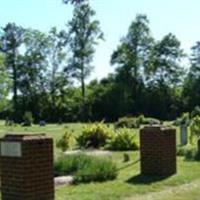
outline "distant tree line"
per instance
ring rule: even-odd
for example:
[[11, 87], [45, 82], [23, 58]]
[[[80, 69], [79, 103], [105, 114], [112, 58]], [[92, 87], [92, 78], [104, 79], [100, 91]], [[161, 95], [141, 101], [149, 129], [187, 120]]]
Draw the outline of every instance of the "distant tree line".
[[[181, 47], [181, 43], [175, 35], [171, 33], [168, 34], [158, 41], [152, 36], [147, 16], [139, 14], [130, 25], [126, 35], [120, 40], [119, 44], [111, 56], [111, 63], [116, 71], [101, 80], [94, 80], [87, 84], [85, 82], [92, 72], [93, 66], [91, 65], [95, 51], [96, 46], [100, 40], [105, 39], [101, 30], [99, 21], [95, 19], [95, 12], [90, 6], [88, 1], [78, 1], [78, 5], [74, 0], [65, 2], [71, 2], [74, 6], [73, 16], [67, 25], [66, 30], [58, 30], [54, 26], [48, 33], [44, 33], [38, 30], [24, 28], [13, 23], [9, 23], [0, 30], [0, 114], [1, 118], [8, 118], [18, 122], [23, 121], [23, 117], [26, 112], [31, 112], [36, 122], [43, 120], [50, 122], [69, 121], [95, 121], [99, 120], [114, 121], [122, 116], [129, 115], [137, 115], [141, 114], [162, 119], [174, 119], [183, 112], [188, 111], [192, 111], [194, 107], [200, 105], [200, 42], [197, 42], [191, 49], [191, 55], [186, 55]], [[188, 59], [190, 64], [184, 64], [183, 59]]]

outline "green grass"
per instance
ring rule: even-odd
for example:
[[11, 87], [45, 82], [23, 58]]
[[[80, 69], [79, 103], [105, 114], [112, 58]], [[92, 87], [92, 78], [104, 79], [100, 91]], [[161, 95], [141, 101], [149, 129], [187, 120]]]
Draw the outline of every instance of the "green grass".
[[[174, 190], [185, 184], [198, 181], [199, 186], [200, 188], [200, 164], [196, 162], [186, 162], [181, 159], [183, 158], [178, 158], [178, 174], [162, 180], [158, 181], [149, 180], [145, 182], [139, 175], [139, 162], [135, 162], [138, 160], [138, 153], [130, 153], [132, 160], [128, 163], [124, 164], [122, 161], [123, 158], [122, 153], [114, 153], [113, 158], [117, 161], [119, 169], [119, 175], [116, 181], [110, 181], [103, 183], [87, 184], [83, 184], [75, 186], [63, 187], [56, 188], [56, 200], [63, 200], [67, 199], [74, 200], [111, 200], [122, 200], [126, 199], [135, 200], [136, 196], [139, 200], [140, 198], [147, 199], [146, 197], [151, 193], [155, 193], [159, 195], [158, 197], [164, 197], [160, 194], [164, 191], [169, 190], [169, 193], [165, 194], [166, 199], [170, 200], [174, 200], [176, 193], [171, 194], [169, 189], [174, 188]], [[190, 198], [186, 198], [185, 200], [192, 199]]]
[[[63, 186], [56, 188], [56, 200], [144, 200], [148, 199], [161, 200], [198, 200], [200, 193], [200, 163], [196, 162], [188, 162], [184, 161], [180, 156], [178, 159], [178, 173], [175, 175], [165, 179], [157, 181], [151, 179], [145, 182], [141, 178], [139, 175], [140, 171], [140, 163], [138, 162], [139, 156], [139, 152], [129, 152], [131, 160], [127, 163], [123, 163], [123, 152], [116, 152], [112, 154], [112, 158], [117, 164], [119, 172], [118, 178], [115, 180], [102, 183], [95, 183], [83, 184], [68, 186]], [[50, 124], [45, 127], [40, 127], [37, 125], [28, 128], [19, 126], [13, 127], [5, 127], [3, 121], [0, 121], [0, 138], [7, 133], [45, 133], [49, 136], [53, 138], [55, 143], [58, 138], [64, 133], [66, 129], [74, 130], [75, 137], [81, 133], [82, 126], [85, 124], [71, 124], [55, 125]], [[54, 156], [58, 155], [60, 151], [55, 147]], [[179, 130], [177, 127], [177, 144], [179, 141]]]

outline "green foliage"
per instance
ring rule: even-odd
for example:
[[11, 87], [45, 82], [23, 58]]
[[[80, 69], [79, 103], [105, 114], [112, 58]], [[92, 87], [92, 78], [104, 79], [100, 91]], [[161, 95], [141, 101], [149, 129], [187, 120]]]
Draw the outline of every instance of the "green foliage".
[[90, 161], [92, 162], [87, 164], [89, 165], [85, 165], [82, 169], [78, 171], [75, 177], [75, 182], [86, 182], [84, 183], [93, 182], [101, 182], [109, 180], [113, 180], [116, 179], [117, 175], [117, 168], [115, 164], [108, 158], [99, 158], [95, 157]]
[[174, 123], [174, 125], [178, 126], [182, 125], [186, 125], [189, 126], [191, 122], [189, 113], [188, 112], [186, 113], [182, 113], [181, 117], [176, 119]]
[[9, 78], [8, 73], [5, 66], [5, 59], [3, 55], [1, 53], [0, 56], [0, 112], [4, 110], [5, 110], [6, 106], [8, 105], [8, 101], [7, 99], [9, 92], [10, 86], [10, 82]]
[[76, 155], [68, 155], [60, 158], [55, 162], [54, 169], [56, 174], [59, 175], [72, 175], [72, 173], [75, 177], [75, 181], [76, 183], [85, 182], [103, 181], [116, 179], [117, 175], [117, 169], [115, 164], [111, 159], [102, 157], [88, 156], [83, 154], [80, 154]]
[[84, 1], [78, 6], [74, 6], [73, 16], [72, 20], [68, 23], [69, 31], [69, 42], [71, 49], [71, 57], [69, 60], [69, 64], [65, 70], [67, 72], [72, 71], [73, 75], [73, 78], [80, 82], [81, 86], [82, 98], [82, 120], [85, 120], [86, 114], [86, 92], [85, 81], [89, 76], [93, 68], [91, 64], [95, 51], [95, 47], [98, 43], [99, 40], [103, 39], [103, 34], [100, 28], [100, 22], [94, 18], [95, 12], [90, 6], [88, 1]]
[[115, 124], [115, 128], [139, 128], [140, 123], [139, 122], [137, 119], [138, 118], [128, 117], [121, 117], [123, 118], [119, 118], [117, 122]]
[[87, 164], [91, 162], [91, 157], [83, 154], [76, 154], [72, 155], [69, 155], [63, 156], [59, 158], [55, 161], [54, 168], [54, 170], [56, 174], [61, 176], [64, 175], [68, 175], [73, 174], [84, 167], [84, 165], [89, 165]]
[[196, 148], [192, 146], [186, 148], [184, 148], [186, 149], [182, 152], [185, 159], [185, 160], [190, 161], [199, 161], [200, 159], [200, 152], [198, 152], [197, 148]]
[[19, 66], [19, 49], [23, 42], [24, 30], [22, 27], [18, 26], [14, 23], [8, 23], [5, 27], [1, 29], [0, 40], [0, 53], [4, 54], [5, 60], [5, 67], [7, 68], [7, 72], [12, 81], [13, 101], [14, 115], [13, 117], [16, 121], [17, 109], [18, 111], [17, 104], [18, 97], [17, 90], [18, 92]]
[[180, 146], [177, 148], [177, 156], [185, 156], [189, 150], [190, 152], [196, 150], [195, 146], [194, 146], [190, 144], [186, 144], [188, 145]]
[[118, 129], [113, 137], [109, 140], [107, 142], [106, 148], [110, 150], [119, 151], [134, 150], [138, 150], [138, 145], [136, 141], [136, 134], [132, 131], [134, 130], [125, 129], [126, 128], [122, 129]]
[[34, 120], [31, 112], [29, 111], [27, 111], [24, 113], [23, 120], [24, 121], [22, 125], [25, 126], [31, 126]]
[[192, 121], [190, 128], [191, 136], [191, 143], [193, 143], [193, 139], [195, 135], [196, 138], [199, 138], [200, 134], [200, 116], [197, 116], [193, 118]]
[[69, 4], [67, 3], [75, 4], [75, 5], [85, 1], [86, 0], [63, 0], [64, 3]]
[[104, 124], [102, 123], [97, 123], [89, 125], [88, 125], [84, 127], [81, 135], [77, 138], [77, 142], [79, 146], [79, 147], [84, 148], [90, 148], [90, 147], [94, 148], [98, 148], [103, 147], [106, 143], [106, 141], [112, 137], [114, 133], [113, 132], [113, 131]]
[[153, 125], [160, 124], [160, 120], [156, 119], [157, 118], [145, 117], [144, 115], [140, 115], [137, 119], [139, 124], [142, 125], [140, 124], [145, 125]]
[[64, 133], [64, 134], [56, 143], [57, 148], [59, 148], [64, 152], [69, 149], [73, 139], [72, 134], [72, 133], [67, 131], [67, 132]]
[[197, 116], [200, 116], [200, 107], [199, 106], [195, 106], [195, 107], [191, 113], [191, 117], [193, 118]]
[[191, 161], [200, 161], [200, 153], [197, 148], [198, 147], [193, 146], [195, 145], [188, 144], [188, 145], [178, 147], [177, 154], [178, 156], [182, 156], [186, 159], [184, 160]]
[[[190, 112], [192, 117], [200, 114], [199, 104], [200, 100], [200, 42], [196, 42], [191, 50], [189, 74], [185, 74], [184, 68], [181, 61], [184, 55], [180, 42], [176, 36], [171, 33], [166, 35], [158, 41], [152, 37], [147, 16], [139, 14], [135, 18], [131, 23], [129, 28], [112, 55], [111, 64], [115, 65], [115, 72], [98, 81], [92, 81], [87, 86], [85, 81], [90, 75], [93, 68], [92, 63], [97, 44], [103, 37], [99, 21], [95, 19], [95, 12], [90, 6], [88, 0], [65, 0], [75, 5], [72, 19], [68, 22], [67, 31], [57, 30], [54, 26], [48, 33], [44, 33], [38, 30], [26, 29], [13, 23], [8, 23], [5, 27], [0, 30], [0, 118], [8, 117], [18, 123], [23, 121], [23, 115], [26, 110], [31, 111], [36, 122], [37, 121], [44, 120], [48, 122], [68, 121], [99, 121], [103, 119], [107, 122], [112, 122], [117, 120], [121, 116], [137, 116], [138, 113], [142, 113], [147, 116], [151, 116], [163, 120], [173, 120], [185, 111]], [[139, 127], [139, 124], [158, 124], [157, 120], [147, 118], [141, 115], [130, 124], [125, 127]], [[8, 97], [10, 92], [14, 95], [11, 101]], [[180, 124], [178, 119], [176, 124]], [[79, 82], [80, 86], [75, 83]]]
[[118, 120], [115, 124], [115, 128], [139, 128], [141, 124], [142, 125], [147, 125], [160, 124], [160, 121], [158, 119], [152, 118], [147, 118], [143, 115], [139, 115], [137, 118], [133, 117], [123, 117], [118, 119]]

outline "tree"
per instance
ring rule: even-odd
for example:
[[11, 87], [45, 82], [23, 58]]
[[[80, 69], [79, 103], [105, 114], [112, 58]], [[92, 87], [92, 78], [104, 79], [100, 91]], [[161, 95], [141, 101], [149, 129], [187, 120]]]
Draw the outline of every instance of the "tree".
[[81, 84], [81, 88], [83, 101], [83, 119], [85, 115], [85, 102], [86, 98], [85, 83], [86, 78], [89, 76], [92, 70], [91, 62], [93, 58], [95, 51], [95, 50], [94, 46], [97, 44], [98, 40], [103, 38], [103, 34], [102, 33], [99, 26], [99, 21], [92, 19], [95, 15], [95, 11], [91, 9], [88, 2], [87, 1], [83, 3], [81, 3], [74, 8], [74, 11], [72, 20], [68, 23], [70, 37], [69, 40], [72, 53], [72, 55], [68, 69], [72, 69], [70, 70], [73, 71], [73, 77], [77, 79]]
[[5, 65], [9, 73], [12, 80], [13, 96], [13, 102], [14, 114], [14, 118], [16, 117], [17, 105], [17, 98], [18, 86], [17, 82], [18, 76], [18, 64], [19, 48], [23, 42], [23, 38], [24, 30], [22, 27], [18, 26], [13, 23], [8, 23], [2, 30], [0, 34], [0, 42], [1, 40], [0, 52], [2, 52], [5, 56]]
[[86, 0], [63, 0], [64, 3], [68, 4], [69, 3], [74, 4], [78, 4], [85, 1]]
[[183, 96], [182, 96], [185, 100], [185, 106], [187, 110], [191, 111], [195, 108], [194, 107], [199, 105], [200, 107], [200, 86], [199, 88], [200, 82], [200, 42], [198, 41], [191, 49], [192, 52], [190, 58], [190, 67], [188, 75], [185, 80], [184, 85]]
[[48, 38], [49, 45], [48, 60], [49, 71], [48, 74], [49, 90], [51, 99], [51, 103], [52, 113], [54, 113], [55, 115], [56, 109], [56, 97], [60, 92], [60, 90], [63, 90], [69, 83], [69, 74], [63, 72], [66, 65], [67, 53], [66, 53], [68, 49], [68, 34], [64, 31], [59, 31], [54, 27], [50, 30]]
[[[136, 109], [141, 106], [139, 106], [141, 96], [141, 92], [143, 87], [144, 72], [148, 58], [151, 47], [153, 44], [153, 39], [151, 36], [149, 26], [149, 21], [145, 15], [137, 15], [135, 20], [131, 24], [128, 31], [127, 35], [123, 38], [122, 37], [121, 43], [118, 47], [116, 51], [112, 54], [111, 60], [111, 64], [117, 64], [117, 78], [121, 84], [121, 86], [124, 90], [124, 94], [125, 104], [128, 102], [132, 102], [128, 109], [136, 113]], [[134, 100], [134, 109], [132, 109], [133, 102]]]
[[165, 35], [163, 39], [155, 44], [151, 51], [151, 55], [148, 62], [148, 66], [146, 69], [147, 78], [155, 83], [165, 84], [171, 86], [178, 85], [183, 82], [184, 74], [184, 69], [182, 65], [181, 64], [181, 60], [184, 56], [183, 51], [180, 46], [182, 46], [181, 45], [180, 41], [176, 38], [176, 36], [170, 33], [171, 34]]
[[2, 54], [0, 54], [0, 112], [5, 111], [6, 107], [6, 105], [8, 101], [7, 99], [10, 87], [10, 83], [7, 71], [6, 70], [4, 63], [4, 58]]
[[[19, 59], [20, 60], [19, 67], [18, 81], [18, 85], [22, 98], [22, 106], [20, 110], [25, 112], [26, 111], [31, 111], [38, 120], [38, 117], [42, 115], [42, 112], [47, 104], [47, 99], [41, 104], [42, 99], [46, 97], [47, 87], [47, 67], [48, 65], [47, 56], [49, 52], [49, 41], [47, 35], [37, 30], [27, 29], [24, 35], [24, 54], [21, 55]], [[46, 104], [44, 103], [46, 100]]]
[[181, 46], [180, 42], [174, 35], [170, 33], [164, 37], [161, 41], [156, 42], [151, 51], [147, 66], [145, 71], [147, 79], [147, 86], [146, 90], [147, 94], [146, 98], [150, 100], [148, 102], [148, 106], [144, 109], [147, 110], [152, 114], [152, 110], [156, 115], [158, 117], [164, 119], [168, 118], [175, 117], [179, 114], [182, 103], [180, 103], [180, 89], [182, 85], [184, 78], [184, 69], [181, 64], [181, 60], [184, 55]]

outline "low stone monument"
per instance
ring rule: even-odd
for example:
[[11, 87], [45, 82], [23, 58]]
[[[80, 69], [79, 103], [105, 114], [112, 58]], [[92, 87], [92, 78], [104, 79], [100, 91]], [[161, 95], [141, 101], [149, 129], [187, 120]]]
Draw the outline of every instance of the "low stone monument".
[[53, 143], [52, 139], [47, 137], [43, 134], [39, 135], [13, 135], [9, 134], [0, 140], [0, 148], [1, 152], [0, 158], [1, 180], [1, 186], [2, 200], [54, 200], [54, 185], [53, 162]]
[[143, 175], [164, 176], [169, 176], [176, 173], [176, 131], [175, 129], [163, 126], [150, 126], [148, 127], [144, 127], [140, 132], [140, 142], [141, 164], [141, 174]]

